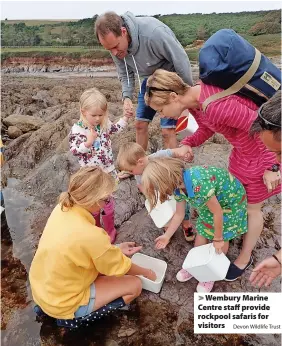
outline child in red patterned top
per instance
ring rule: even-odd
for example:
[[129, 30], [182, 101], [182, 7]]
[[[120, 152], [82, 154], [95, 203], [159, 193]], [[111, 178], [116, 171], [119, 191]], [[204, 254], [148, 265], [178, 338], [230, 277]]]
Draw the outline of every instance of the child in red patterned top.
[[[104, 95], [95, 88], [91, 88], [83, 92], [80, 98], [80, 118], [78, 122], [73, 125], [69, 137], [70, 150], [78, 158], [80, 166], [99, 166], [107, 173], [111, 174], [118, 183], [118, 177], [116, 169], [115, 169], [110, 136], [120, 132], [127, 126], [128, 120], [128, 116], [123, 116], [115, 125], [108, 119], [108, 108], [107, 101]], [[103, 209], [102, 216], [104, 227], [111, 239], [112, 244], [116, 236], [116, 231], [114, 225], [114, 201], [112, 197]], [[100, 225], [100, 213], [94, 215], [98, 228]]]

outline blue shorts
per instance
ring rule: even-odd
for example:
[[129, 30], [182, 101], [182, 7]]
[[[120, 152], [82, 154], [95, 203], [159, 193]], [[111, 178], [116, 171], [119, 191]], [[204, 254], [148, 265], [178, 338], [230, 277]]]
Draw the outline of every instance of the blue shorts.
[[96, 291], [94, 283], [92, 283], [90, 287], [90, 296], [89, 301], [87, 305], [80, 306], [76, 311], [74, 315], [76, 318], [81, 317], [83, 317], [93, 312], [94, 308], [95, 301]]
[[[138, 102], [136, 114], [136, 120], [150, 122], [152, 121], [156, 113], [157, 112], [150, 107], [145, 104], [144, 96], [146, 92], [146, 87], [147, 79], [144, 79], [141, 86], [141, 92], [139, 92], [138, 97]], [[161, 126], [161, 128], [175, 128], [176, 126], [177, 120], [173, 119], [161, 118], [160, 122]]]

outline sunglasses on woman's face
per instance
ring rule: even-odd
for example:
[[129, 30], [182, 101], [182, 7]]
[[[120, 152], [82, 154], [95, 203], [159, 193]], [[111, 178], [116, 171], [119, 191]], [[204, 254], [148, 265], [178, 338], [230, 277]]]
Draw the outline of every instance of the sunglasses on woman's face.
[[273, 130], [275, 128], [281, 128], [281, 124], [276, 124], [269, 121], [264, 118], [263, 117], [261, 114], [263, 107], [263, 105], [259, 108], [258, 113], [258, 119], [260, 126], [261, 124], [262, 129], [267, 130]]
[[150, 98], [152, 95], [152, 91], [158, 91], [171, 92], [175, 92], [177, 94], [175, 91], [168, 89], [162, 89], [154, 87], [147, 86], [146, 88], [146, 92]]

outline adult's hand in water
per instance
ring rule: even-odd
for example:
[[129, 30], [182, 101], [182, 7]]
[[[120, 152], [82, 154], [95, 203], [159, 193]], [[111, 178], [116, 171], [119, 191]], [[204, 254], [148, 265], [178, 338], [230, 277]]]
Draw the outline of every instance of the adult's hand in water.
[[165, 233], [164, 235], [160, 236], [157, 238], [155, 240], [156, 245], [155, 246], [156, 249], [164, 249], [167, 245], [169, 243], [170, 239]]
[[280, 171], [276, 172], [272, 172], [272, 171], [267, 170], [264, 172], [263, 179], [264, 183], [266, 186], [268, 190], [268, 192], [272, 192], [281, 182], [281, 176]]
[[135, 242], [126, 242], [119, 244], [119, 247], [124, 255], [130, 256], [138, 252], [142, 249], [142, 246], [136, 246]]
[[123, 112], [124, 116], [128, 117], [132, 117], [133, 115], [133, 106], [132, 102], [129, 98], [125, 98], [123, 104]]
[[187, 145], [184, 145], [178, 148], [174, 149], [173, 148], [173, 153], [175, 157], [179, 158], [187, 162], [192, 162], [194, 158], [194, 155], [191, 147]]
[[[263, 285], [267, 287], [271, 284], [274, 279], [281, 275], [281, 264], [273, 257], [269, 257], [264, 260], [255, 267], [252, 272], [249, 280], [254, 287], [256, 283], [259, 288], [263, 286]], [[281, 257], [281, 251], [276, 255], [279, 259], [278, 255], [280, 252], [280, 259]]]

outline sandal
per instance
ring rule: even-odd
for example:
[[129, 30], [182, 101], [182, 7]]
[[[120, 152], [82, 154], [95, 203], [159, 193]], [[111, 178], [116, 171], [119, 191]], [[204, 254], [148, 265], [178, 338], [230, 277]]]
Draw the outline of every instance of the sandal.
[[193, 277], [189, 272], [184, 269], [180, 269], [182, 270], [178, 271], [177, 276], [176, 274], [176, 279], [180, 282], [185, 282], [189, 280]]
[[182, 229], [184, 234], [185, 239], [187, 242], [191, 242], [194, 241], [194, 240], [196, 236], [196, 231], [193, 225], [188, 227], [187, 228], [183, 226], [182, 225]]
[[207, 293], [211, 292], [212, 289], [214, 285], [214, 282], [213, 281], [210, 281], [206, 282], [199, 282], [196, 289], [198, 293]]

